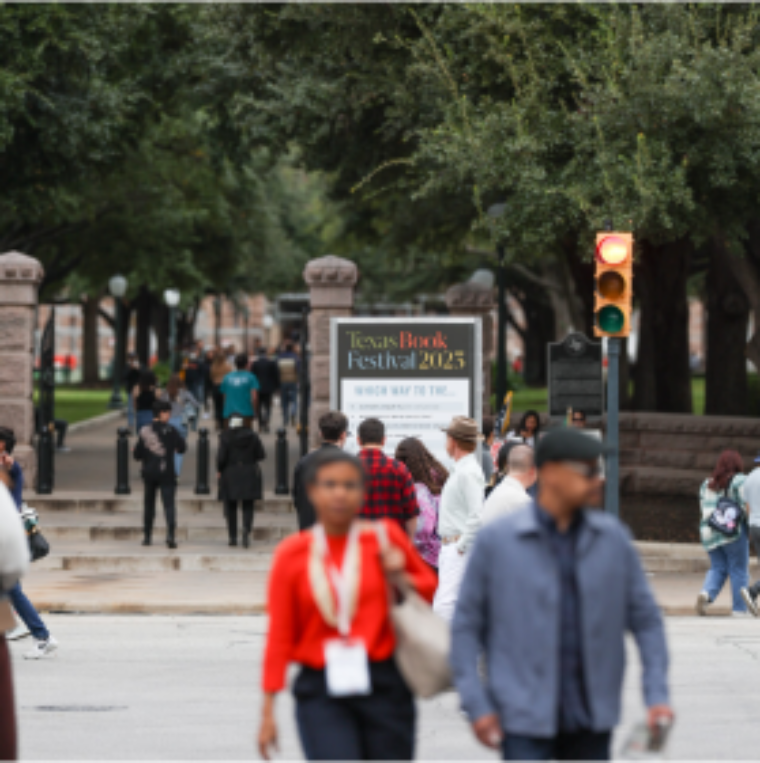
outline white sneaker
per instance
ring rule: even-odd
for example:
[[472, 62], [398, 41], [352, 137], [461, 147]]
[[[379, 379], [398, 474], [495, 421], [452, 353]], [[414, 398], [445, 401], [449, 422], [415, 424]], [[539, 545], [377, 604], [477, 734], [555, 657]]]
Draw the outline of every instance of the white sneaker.
[[705, 616], [707, 607], [711, 602], [708, 594], [704, 590], [697, 596], [696, 609], [698, 616]]
[[45, 641], [40, 640], [36, 641], [35, 646], [28, 652], [23, 655], [25, 659], [35, 660], [42, 659], [52, 656], [57, 651], [58, 643], [56, 639], [52, 635]]
[[10, 641], [20, 640], [30, 635], [29, 629], [22, 623], [18, 623], [16, 627], [12, 630], [6, 633], [6, 639]]
[[743, 611], [732, 611], [731, 616], [735, 618], [749, 618], [754, 616], [749, 613], [751, 612]]
[[748, 608], [748, 610], [754, 618], [760, 617], [760, 611], [748, 588], [744, 586], [741, 590], [742, 597]]

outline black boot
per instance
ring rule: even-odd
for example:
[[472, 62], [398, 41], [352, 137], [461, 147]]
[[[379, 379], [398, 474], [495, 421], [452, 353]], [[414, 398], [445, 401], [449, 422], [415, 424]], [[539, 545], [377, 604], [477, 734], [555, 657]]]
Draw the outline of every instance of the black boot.
[[171, 525], [168, 529], [167, 538], [167, 545], [169, 549], [177, 549], [177, 544], [175, 538], [175, 527]]
[[237, 547], [238, 543], [237, 544], [237, 539], [233, 537], [231, 537], [228, 543], [229, 547]]
[[249, 548], [250, 546], [250, 532], [247, 531], [243, 533], [242, 539], [242, 543], [244, 548]]
[[143, 540], [142, 542], [142, 546], [150, 546], [152, 545], [151, 541], [151, 537], [148, 535], [146, 535]]

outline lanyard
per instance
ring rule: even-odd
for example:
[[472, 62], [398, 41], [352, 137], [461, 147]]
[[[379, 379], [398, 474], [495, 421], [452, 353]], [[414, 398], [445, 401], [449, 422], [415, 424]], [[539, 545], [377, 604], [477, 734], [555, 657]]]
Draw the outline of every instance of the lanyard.
[[355, 523], [349, 532], [341, 569], [337, 568], [330, 557], [325, 531], [322, 525], [315, 526], [312, 531], [320, 560], [336, 592], [337, 606], [337, 613], [330, 612], [340, 635], [345, 638], [349, 636], [351, 623], [355, 612], [359, 573], [359, 545], [358, 541], [359, 531]]

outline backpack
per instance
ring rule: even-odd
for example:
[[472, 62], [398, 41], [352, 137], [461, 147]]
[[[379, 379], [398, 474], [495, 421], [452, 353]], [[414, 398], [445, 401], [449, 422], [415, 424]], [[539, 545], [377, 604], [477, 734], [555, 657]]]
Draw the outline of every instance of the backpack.
[[745, 517], [744, 511], [738, 502], [728, 496], [730, 485], [725, 489], [723, 495], [719, 497], [716, 507], [710, 516], [707, 523], [710, 527], [728, 538], [735, 538], [739, 533]]

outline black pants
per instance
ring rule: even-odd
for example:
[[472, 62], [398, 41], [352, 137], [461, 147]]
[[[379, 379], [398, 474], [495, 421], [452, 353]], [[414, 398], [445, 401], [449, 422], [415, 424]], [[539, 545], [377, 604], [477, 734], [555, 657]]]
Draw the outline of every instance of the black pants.
[[176, 486], [174, 482], [159, 482], [144, 480], [144, 532], [146, 539], [151, 539], [155, 516], [156, 493], [160, 490], [167, 528], [167, 539], [174, 540], [176, 525], [176, 505], [175, 501], [176, 491]]
[[223, 413], [224, 403], [224, 396], [221, 390], [221, 385], [214, 385], [212, 392], [212, 398], [214, 409], [214, 415], [219, 429], [222, 428], [224, 421]]
[[[760, 527], [749, 526], [749, 539], [759, 560], [760, 560]], [[757, 599], [760, 594], [760, 580], [759, 580], [750, 586], [749, 590], [753, 599]]]
[[268, 430], [271, 414], [272, 401], [273, 393], [267, 393], [259, 392], [259, 409], [258, 414], [260, 430]]
[[0, 760], [17, 760], [17, 739], [14, 692], [10, 657], [4, 634], [0, 634]]
[[502, 744], [503, 760], [610, 760], [610, 732], [579, 731], [571, 733], [561, 733], [551, 738], [542, 738], [518, 735], [506, 735]]
[[65, 447], [65, 439], [68, 428], [68, 421], [55, 419], [54, 422], [54, 427], [56, 432], [57, 438], [56, 447], [59, 449]]
[[[228, 499], [225, 502], [225, 514], [227, 522], [229, 538], [232, 542], [237, 539], [238, 522], [237, 519], [237, 509], [238, 501]], [[252, 532], [254, 515], [254, 500], [242, 500], [243, 529], [243, 533], [248, 536]]]
[[334, 698], [327, 695], [324, 671], [304, 667], [295, 682], [293, 691], [296, 702], [296, 718], [304, 754], [308, 760], [411, 760], [414, 756], [415, 722], [416, 711], [413, 697], [400, 675], [394, 661], [390, 659], [382, 662], [370, 663], [372, 694], [365, 696]]

